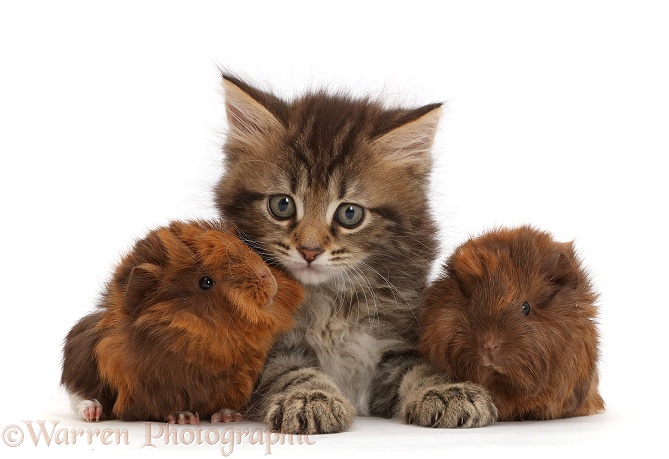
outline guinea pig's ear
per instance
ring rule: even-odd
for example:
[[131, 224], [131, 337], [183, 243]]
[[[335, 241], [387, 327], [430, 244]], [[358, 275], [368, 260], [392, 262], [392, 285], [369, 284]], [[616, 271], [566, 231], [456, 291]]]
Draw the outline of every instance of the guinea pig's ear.
[[457, 270], [452, 267], [446, 268], [446, 277], [447, 281], [444, 285], [448, 286], [449, 290], [454, 290], [457, 288], [464, 297], [469, 298], [471, 297], [473, 292], [471, 285], [472, 285], [471, 281], [467, 279], [467, 275]]
[[127, 310], [132, 313], [136, 312], [149, 296], [157, 289], [160, 277], [160, 267], [154, 264], [148, 263], [144, 263], [136, 266], [132, 269], [126, 289], [124, 300]]
[[136, 259], [141, 261], [158, 265], [164, 265], [168, 262], [167, 250], [160, 236], [161, 232], [158, 230], [153, 230], [142, 239], [137, 242], [133, 250], [136, 255]]
[[563, 250], [552, 253], [543, 260], [542, 269], [547, 279], [561, 288], [566, 287], [575, 288], [578, 284], [578, 269], [571, 244], [567, 243], [562, 245]]
[[484, 275], [485, 270], [480, 257], [476, 251], [466, 244], [458, 248], [447, 264], [446, 269], [447, 276], [455, 282], [461, 292], [465, 297], [470, 298], [479, 281]]
[[226, 221], [220, 221], [219, 220], [218, 225], [215, 229], [231, 235], [237, 237], [239, 237], [239, 231], [237, 227], [231, 223], [230, 223]]

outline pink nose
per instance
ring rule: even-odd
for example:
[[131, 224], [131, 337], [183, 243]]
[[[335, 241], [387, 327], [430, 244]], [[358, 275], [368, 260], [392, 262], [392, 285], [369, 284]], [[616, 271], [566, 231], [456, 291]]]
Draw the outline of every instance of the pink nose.
[[319, 248], [313, 248], [315, 249], [309, 248], [301, 247], [297, 249], [301, 252], [301, 253], [304, 259], [309, 263], [313, 262], [316, 258], [318, 256], [324, 251]]
[[270, 269], [266, 266], [262, 266], [257, 269], [256, 273], [259, 279], [268, 286], [270, 287], [271, 297], [275, 295], [278, 287], [277, 282]]
[[273, 276], [270, 270], [267, 266], [262, 266], [257, 269], [256, 273], [260, 279], [264, 280], [269, 278]]

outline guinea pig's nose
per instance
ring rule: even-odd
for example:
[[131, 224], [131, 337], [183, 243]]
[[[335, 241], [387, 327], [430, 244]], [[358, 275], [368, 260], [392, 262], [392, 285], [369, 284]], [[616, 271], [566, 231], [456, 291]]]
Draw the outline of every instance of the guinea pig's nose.
[[278, 286], [276, 280], [270, 270], [268, 266], [261, 266], [256, 270], [256, 274], [260, 280], [267, 284], [267, 285], [271, 286], [271, 296], [277, 293]]
[[264, 280], [273, 277], [269, 268], [270, 267], [265, 266], [261, 266], [261, 267], [257, 269], [256, 273], [259, 278]]
[[494, 337], [489, 337], [484, 341], [483, 346], [484, 350], [491, 353], [496, 353], [499, 351], [500, 347], [501, 344], [499, 339]]
[[495, 362], [501, 346], [501, 342], [498, 338], [494, 337], [487, 337], [482, 344], [482, 358], [484, 366], [494, 366]]

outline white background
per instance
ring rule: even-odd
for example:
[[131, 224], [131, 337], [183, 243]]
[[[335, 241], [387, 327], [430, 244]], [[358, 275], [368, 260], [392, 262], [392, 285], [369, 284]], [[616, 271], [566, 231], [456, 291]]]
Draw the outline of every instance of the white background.
[[[604, 415], [550, 422], [498, 424], [484, 429], [439, 431], [403, 426], [394, 421], [358, 419], [349, 433], [317, 437], [315, 446], [290, 446], [274, 451], [276, 456], [323, 454], [338, 448], [338, 454], [421, 454], [422, 449], [440, 454], [553, 455], [576, 457], [609, 452], [662, 451], [668, 405], [664, 380], [667, 348], [667, 156], [669, 152], [669, 15], [661, 2], [628, 1], [490, 2], [369, 2], [340, 0], [335, 2], [182, 2], [55, 2], [3, 1], [0, 5], [0, 286], [2, 370], [0, 400], [0, 430], [25, 420], [61, 421], [60, 427], [88, 428], [75, 420], [59, 387], [61, 341], [73, 323], [93, 307], [118, 257], [149, 229], [177, 218], [215, 217], [210, 189], [220, 173], [220, 153], [225, 119], [217, 65], [234, 70], [288, 98], [317, 86], [383, 95], [391, 101], [415, 105], [445, 100], [446, 108], [435, 149], [434, 208], [442, 228], [444, 255], [470, 235], [496, 225], [531, 223], [564, 240], [574, 239], [601, 295], [601, 390], [609, 409]], [[197, 446], [143, 448], [143, 424], [105, 423], [100, 428], [130, 428], [133, 435], [129, 446], [81, 445], [40, 446], [42, 453], [166, 453], [218, 455], [218, 447]], [[29, 455], [36, 451], [26, 430], [24, 444], [11, 449], [0, 439], [0, 454]], [[263, 457], [263, 446], [242, 444], [233, 456]]]

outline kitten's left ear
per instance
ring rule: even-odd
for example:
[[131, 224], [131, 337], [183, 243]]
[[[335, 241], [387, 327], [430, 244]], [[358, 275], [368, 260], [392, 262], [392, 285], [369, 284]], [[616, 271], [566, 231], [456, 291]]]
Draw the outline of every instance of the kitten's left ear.
[[441, 112], [441, 103], [425, 106], [407, 113], [405, 118], [409, 120], [378, 138], [372, 143], [382, 151], [385, 160], [416, 170], [423, 173], [428, 171], [431, 163], [430, 152], [436, 134]]

